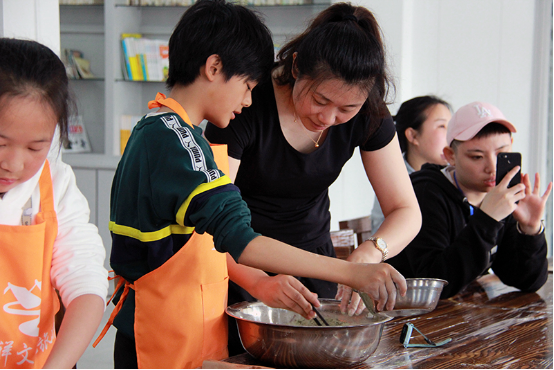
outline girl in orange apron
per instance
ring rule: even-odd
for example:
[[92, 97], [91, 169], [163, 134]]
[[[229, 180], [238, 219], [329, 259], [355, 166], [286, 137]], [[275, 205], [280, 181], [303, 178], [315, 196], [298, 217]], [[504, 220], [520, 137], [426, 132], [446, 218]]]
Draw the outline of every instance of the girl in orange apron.
[[[48, 162], [47, 157], [55, 137], [57, 126], [62, 133], [67, 132], [69, 99], [67, 78], [64, 65], [50, 49], [34, 41], [0, 38], [0, 270], [0, 368], [70, 368], [74, 366], [93, 336], [103, 315], [103, 304], [107, 290], [106, 271], [103, 267], [105, 252], [96, 228], [89, 224], [86, 201], [75, 185], [72, 170], [60, 161]], [[59, 289], [69, 307], [58, 337], [55, 329], [55, 315], [61, 305], [54, 288]], [[81, 237], [88, 240], [80, 246]], [[86, 257], [80, 257], [84, 249]], [[92, 275], [96, 280], [88, 280]]]
[[[224, 311], [227, 304], [228, 277], [227, 272], [226, 255], [215, 250], [212, 238], [208, 233], [201, 234], [193, 233], [187, 244], [161, 266], [138, 279], [132, 284], [121, 279], [117, 291], [121, 285], [125, 284], [124, 291], [109, 320], [100, 336], [93, 345], [95, 347], [108, 330], [126, 298], [129, 289], [135, 289], [135, 310], [134, 329], [138, 368], [199, 368], [205, 359], [223, 359], [228, 357], [227, 346], [227, 318]], [[179, 103], [158, 93], [155, 100], [149, 103], [149, 109], [165, 106], [177, 113], [188, 125], [192, 125], [188, 115]], [[211, 146], [218, 168], [228, 174], [228, 161], [226, 145]], [[151, 313], [159, 311], [163, 306], [163, 314], [156, 315]], [[187, 273], [183, 275], [182, 266], [187, 266]], [[185, 297], [178, 300], [174, 297]]]
[[0, 339], [2, 348], [0, 352], [0, 367], [9, 368], [41, 368], [49, 355], [55, 340], [54, 317], [59, 308], [59, 301], [50, 281], [50, 273], [53, 245], [58, 232], [56, 215], [54, 208], [52, 186], [49, 164], [46, 162], [39, 180], [42, 211], [36, 215], [35, 224], [19, 226], [0, 225], [0, 256], [0, 282], [4, 293], [0, 297], [0, 323]]

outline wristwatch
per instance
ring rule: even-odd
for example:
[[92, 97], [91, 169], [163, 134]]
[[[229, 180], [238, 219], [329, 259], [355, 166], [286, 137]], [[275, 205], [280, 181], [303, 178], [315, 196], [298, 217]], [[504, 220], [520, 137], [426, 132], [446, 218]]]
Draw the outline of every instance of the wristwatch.
[[371, 237], [365, 240], [368, 241], [372, 241], [374, 244], [375, 248], [379, 250], [382, 254], [382, 258], [381, 262], [384, 262], [387, 258], [388, 253], [388, 249], [387, 244], [384, 239], [377, 237]]

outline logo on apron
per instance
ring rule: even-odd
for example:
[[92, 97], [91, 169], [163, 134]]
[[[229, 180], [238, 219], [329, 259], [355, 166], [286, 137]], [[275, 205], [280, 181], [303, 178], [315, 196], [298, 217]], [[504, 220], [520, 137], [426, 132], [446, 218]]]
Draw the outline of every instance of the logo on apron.
[[[4, 291], [4, 295], [10, 290], [17, 301], [4, 304], [3, 308], [6, 313], [16, 315], [20, 315], [37, 316], [37, 317], [29, 321], [22, 323], [19, 327], [20, 332], [31, 337], [37, 337], [39, 334], [39, 330], [38, 325], [40, 321], [40, 310], [41, 298], [33, 293], [36, 287], [40, 292], [42, 283], [35, 279], [35, 284], [29, 289], [28, 289], [14, 285], [8, 282], [7, 286]], [[15, 306], [23, 307], [23, 309], [17, 308], [11, 308]], [[38, 307], [40, 309], [34, 309]]]

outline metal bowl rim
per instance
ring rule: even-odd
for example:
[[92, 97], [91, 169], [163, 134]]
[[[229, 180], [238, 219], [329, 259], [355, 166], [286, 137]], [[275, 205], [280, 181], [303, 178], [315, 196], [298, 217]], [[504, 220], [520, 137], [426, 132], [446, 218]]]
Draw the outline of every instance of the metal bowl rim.
[[[377, 315], [380, 321], [364, 324], [333, 326], [303, 326], [262, 322], [239, 317], [232, 313], [231, 310], [236, 310], [240, 308], [245, 308], [252, 304], [265, 305], [264, 303], [259, 301], [254, 302], [242, 301], [226, 307], [225, 312], [230, 316], [238, 320], [261, 325], [266, 325], [274, 327], [300, 328], [304, 330], [310, 330], [314, 329], [319, 330], [341, 329], [352, 328], [360, 328], [383, 324], [393, 319], [394, 318], [380, 311]], [[319, 301], [323, 303], [340, 303], [340, 301], [326, 298], [320, 298]], [[268, 306], [266, 307], [273, 308]], [[283, 308], [279, 308], [284, 310]]]
[[410, 281], [428, 281], [439, 282], [443, 284], [443, 287], [447, 285], [448, 285], [448, 281], [443, 279], [435, 278], [405, 278], [405, 279], [407, 283]]

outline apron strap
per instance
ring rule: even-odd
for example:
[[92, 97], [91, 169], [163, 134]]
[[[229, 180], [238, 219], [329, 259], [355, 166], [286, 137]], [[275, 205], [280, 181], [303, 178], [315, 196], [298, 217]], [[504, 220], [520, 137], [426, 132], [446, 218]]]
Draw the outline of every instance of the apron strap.
[[194, 128], [188, 115], [182, 106], [178, 102], [171, 98], [167, 98], [163, 93], [158, 92], [156, 96], [155, 100], [149, 101], [148, 106], [149, 109], [158, 108], [165, 106], [169, 108], [179, 115], [191, 128]]
[[101, 340], [102, 340], [109, 329], [112, 325], [114, 320], [121, 308], [128, 294], [130, 288], [134, 290], [134, 285], [128, 282], [123, 278], [119, 276], [114, 277], [110, 279], [120, 278], [120, 279], [114, 291], [107, 304], [109, 304], [115, 295], [118, 290], [120, 289], [123, 284], [125, 284], [124, 290], [117, 304], [114, 308], [112, 312], [108, 321], [100, 334], [93, 344], [94, 349]]
[[[114, 280], [119, 278], [118, 282], [114, 290], [114, 291], [109, 299], [106, 304], [106, 308], [113, 299], [115, 295], [125, 281], [120, 275], [116, 275], [112, 277], [110, 276], [108, 276], [108, 281]], [[115, 273], [114, 270], [110, 270], [109, 273]]]
[[42, 212], [53, 212], [54, 210], [53, 188], [50, 169], [49, 162], [47, 159], [44, 164], [43, 170], [39, 179], [39, 186], [41, 194], [41, 203], [40, 207]]

